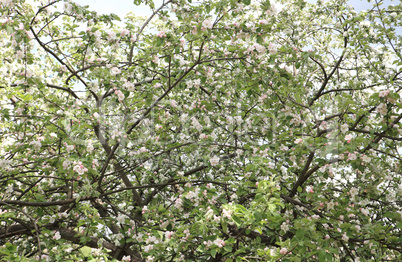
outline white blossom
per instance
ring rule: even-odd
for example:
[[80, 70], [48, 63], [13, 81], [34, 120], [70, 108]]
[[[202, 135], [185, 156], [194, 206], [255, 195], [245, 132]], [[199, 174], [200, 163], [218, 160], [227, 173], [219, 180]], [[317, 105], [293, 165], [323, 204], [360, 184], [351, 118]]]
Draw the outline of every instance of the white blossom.
[[353, 187], [352, 187], [349, 192], [352, 198], [354, 198], [357, 194], [358, 196], [359, 190], [357, 188]]
[[348, 242], [349, 238], [346, 233], [346, 231], [342, 236], [342, 240], [346, 242]]
[[225, 242], [221, 239], [217, 238], [219, 239], [214, 240], [213, 243], [220, 248], [224, 246], [225, 244]]
[[125, 221], [126, 216], [121, 214], [119, 214], [117, 218], [118, 223], [123, 224]]
[[114, 67], [112, 68], [111, 68], [110, 72], [112, 76], [114, 76], [121, 73], [121, 70], [119, 68], [115, 67]]
[[35, 150], [39, 150], [40, 149], [42, 145], [40, 141], [33, 141], [29, 144], [33, 145], [33, 147]]
[[135, 90], [135, 88], [134, 84], [128, 81], [126, 81], [123, 85], [123, 86], [126, 90], [131, 92]]
[[220, 159], [218, 158], [220, 157], [215, 156], [211, 158], [210, 161], [211, 166], [215, 166], [218, 165]]
[[129, 256], [123, 256], [122, 261], [131, 261], [131, 257]]
[[362, 158], [362, 161], [366, 163], [369, 163], [371, 160], [371, 158], [366, 155], [365, 154]]
[[387, 107], [385, 103], [382, 103], [376, 107], [376, 111], [382, 115], [386, 115], [388, 111]]
[[61, 238], [60, 232], [58, 231], [57, 230], [53, 238], [53, 239], [58, 240]]
[[367, 216], [369, 213], [370, 212], [366, 209], [362, 208], [359, 210], [361, 211], [363, 215]]
[[73, 171], [77, 172], [79, 175], [83, 175], [84, 173], [88, 171], [89, 170], [82, 165], [83, 164], [79, 164], [75, 166], [74, 165]]
[[88, 153], [92, 153], [94, 149], [94, 147], [91, 143], [87, 145], [87, 151]]
[[213, 27], [213, 23], [211, 19], [212, 18], [207, 18], [209, 19], [204, 20], [202, 24], [203, 27], [208, 29], [212, 29]]
[[281, 225], [281, 230], [284, 230], [282, 231], [287, 232], [289, 229], [289, 225], [285, 222], [284, 221]]
[[277, 52], [277, 46], [275, 45], [276, 44], [270, 43], [268, 46], [269, 53], [272, 54], [276, 54]]
[[293, 142], [296, 144], [301, 144], [303, 140], [300, 138], [298, 139], [297, 139]]
[[71, 163], [71, 161], [67, 160], [66, 160], [61, 164], [63, 165], [63, 169], [67, 170], [69, 167]]
[[342, 133], [346, 133], [349, 129], [349, 128], [348, 124], [345, 124], [341, 125], [341, 131]]

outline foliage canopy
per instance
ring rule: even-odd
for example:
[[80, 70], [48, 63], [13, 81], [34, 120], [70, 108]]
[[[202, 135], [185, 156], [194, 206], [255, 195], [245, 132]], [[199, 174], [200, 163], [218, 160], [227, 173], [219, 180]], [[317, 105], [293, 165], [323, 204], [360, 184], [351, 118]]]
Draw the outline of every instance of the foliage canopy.
[[281, 1], [281, 5], [265, 0], [206, 0], [196, 3], [189, 0], [145, 1], [153, 12], [150, 17], [101, 15], [71, 1], [51, 0], [0, 0], [0, 44], [1, 149], [0, 170], [0, 258], [4, 261], [50, 260], [55, 261], [201, 261], [395, 261], [402, 259], [402, 227], [401, 134], [402, 44], [397, 28], [402, 26], [402, 4], [386, 7], [376, 0], [370, 10], [357, 12], [343, 0], [318, 1], [316, 5], [300, 0]]

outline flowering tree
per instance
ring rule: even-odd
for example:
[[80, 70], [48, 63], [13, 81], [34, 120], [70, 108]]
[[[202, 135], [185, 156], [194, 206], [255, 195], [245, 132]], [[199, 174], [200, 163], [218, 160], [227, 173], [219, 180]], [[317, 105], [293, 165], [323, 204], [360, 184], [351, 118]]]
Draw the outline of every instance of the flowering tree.
[[100, 15], [68, 0], [0, 0], [1, 60], [0, 193], [0, 258], [4, 261], [48, 260], [53, 261], [253, 261], [396, 261], [402, 258], [401, 158], [400, 153], [402, 127], [401, 123], [402, 55], [401, 37], [394, 28], [402, 26], [402, 5], [384, 7], [376, 0], [370, 10], [357, 13], [343, 0], [319, 1], [315, 4], [292, 0], [276, 5], [269, 1], [205, 0], [197, 3], [187, 0], [144, 1], [154, 13], [145, 18], [130, 14], [122, 20], [116, 15]]

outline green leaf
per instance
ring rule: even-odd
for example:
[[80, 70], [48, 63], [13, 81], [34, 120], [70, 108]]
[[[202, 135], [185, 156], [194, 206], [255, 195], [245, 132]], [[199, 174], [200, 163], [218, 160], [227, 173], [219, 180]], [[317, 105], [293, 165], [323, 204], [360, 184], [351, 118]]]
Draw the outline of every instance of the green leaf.
[[242, 220], [237, 216], [236, 215], [232, 215], [232, 218], [234, 222], [235, 222], [237, 226], [240, 226], [242, 224]]
[[228, 232], [228, 230], [227, 223], [223, 222], [222, 224], [222, 228], [224, 232]]
[[119, 21], [121, 21], [120, 17], [117, 15], [113, 13], [110, 14], [110, 15], [112, 19]]
[[211, 256], [215, 258], [217, 251], [217, 249], [215, 248], [211, 249], [210, 252]]
[[14, 244], [13, 246], [12, 244], [7, 242], [5, 245], [6, 245], [6, 249], [11, 252], [16, 252], [17, 248]]
[[232, 246], [228, 245], [227, 245], [225, 246], [224, 247], [225, 251], [230, 252], [232, 252]]
[[79, 249], [82, 254], [86, 257], [90, 256], [92, 251], [92, 248], [85, 246]]
[[80, 239], [80, 243], [84, 244], [92, 240], [90, 239], [92, 238], [85, 236], [81, 236]]

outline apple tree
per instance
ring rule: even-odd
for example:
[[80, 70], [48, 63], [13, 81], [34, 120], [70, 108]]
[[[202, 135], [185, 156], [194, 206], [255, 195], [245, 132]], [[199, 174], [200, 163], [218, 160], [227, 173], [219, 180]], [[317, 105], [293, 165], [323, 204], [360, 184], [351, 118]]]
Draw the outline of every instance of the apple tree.
[[1, 99], [0, 118], [0, 259], [7, 261], [363, 261], [397, 261], [402, 259], [402, 170], [401, 166], [402, 102], [400, 96], [402, 85], [402, 5], [386, 5], [380, 0], [373, 1], [371, 9], [358, 12], [344, 0], [317, 1], [314, 5], [303, 0], [272, 1], [266, 0], [205, 0], [198, 2], [187, 0], [134, 1], [133, 5], [146, 4], [152, 12], [147, 18], [131, 12], [121, 18], [114, 14], [99, 14], [70, 0], [0, 0], [0, 95]]

